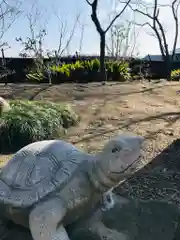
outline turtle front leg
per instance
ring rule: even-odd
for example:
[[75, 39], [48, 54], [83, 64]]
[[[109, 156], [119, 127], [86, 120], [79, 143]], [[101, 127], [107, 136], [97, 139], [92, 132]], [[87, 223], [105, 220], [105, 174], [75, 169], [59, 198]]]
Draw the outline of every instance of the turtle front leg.
[[50, 199], [52, 200], [48, 200], [45, 202], [39, 203], [32, 211], [30, 214], [29, 219], [29, 224], [31, 233], [34, 240], [70, 240], [66, 231], [62, 223], [62, 219], [63, 219], [66, 213], [66, 210], [59, 199]]

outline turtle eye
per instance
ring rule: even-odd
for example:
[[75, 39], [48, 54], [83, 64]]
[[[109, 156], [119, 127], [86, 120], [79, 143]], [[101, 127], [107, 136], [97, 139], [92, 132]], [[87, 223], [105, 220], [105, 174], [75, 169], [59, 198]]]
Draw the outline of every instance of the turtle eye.
[[121, 148], [120, 147], [116, 147], [112, 149], [112, 153], [120, 152], [121, 150]]

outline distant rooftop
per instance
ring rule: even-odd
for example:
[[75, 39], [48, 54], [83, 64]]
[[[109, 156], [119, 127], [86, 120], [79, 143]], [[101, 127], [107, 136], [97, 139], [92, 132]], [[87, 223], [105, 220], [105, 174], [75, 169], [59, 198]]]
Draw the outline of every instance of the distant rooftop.
[[[147, 55], [146, 56], [142, 58], [142, 60], [151, 61], [163, 61], [162, 55], [149, 55], [151, 54]], [[180, 61], [180, 48], [177, 48], [175, 52], [177, 55], [175, 57], [175, 61]]]
[[142, 58], [142, 60], [149, 61], [163, 61], [162, 55], [146, 55], [146, 56]]
[[[177, 48], [175, 52], [177, 53], [175, 54], [180, 54], [180, 48]], [[172, 52], [172, 51], [171, 50], [171, 52]]]

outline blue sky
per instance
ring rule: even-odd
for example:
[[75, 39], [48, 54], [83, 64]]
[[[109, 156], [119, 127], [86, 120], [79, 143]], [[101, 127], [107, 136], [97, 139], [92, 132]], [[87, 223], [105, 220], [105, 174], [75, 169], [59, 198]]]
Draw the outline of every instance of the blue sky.
[[[54, 49], [58, 46], [59, 32], [58, 30], [60, 26], [59, 21], [55, 14], [58, 14], [61, 18], [66, 20], [68, 24], [68, 34], [72, 28], [74, 20], [79, 12], [81, 13], [80, 22], [85, 24], [84, 38], [83, 43], [82, 52], [85, 54], [97, 54], [99, 51], [99, 37], [93, 24], [90, 17], [90, 8], [87, 4], [85, 0], [24, 0], [22, 7], [23, 13], [8, 31], [4, 36], [3, 40], [8, 42], [11, 48], [5, 51], [5, 56], [18, 56], [19, 52], [22, 48], [20, 44], [16, 42], [15, 38], [20, 36], [24, 38], [29, 35], [29, 30], [28, 23], [26, 15], [32, 11], [31, 8], [33, 3], [36, 2], [37, 6], [41, 13], [40, 19], [38, 20], [37, 29], [46, 24], [48, 34], [46, 38], [44, 43], [45, 49]], [[149, 53], [154, 54], [159, 53], [158, 43], [155, 37], [149, 35], [150, 30], [146, 28], [141, 29], [139, 36], [136, 41], [137, 41], [137, 52], [139, 52], [141, 56], [145, 55]], [[104, 27], [108, 24], [108, 14], [112, 11], [113, 7], [114, 0], [100, 0], [99, 13], [100, 19]], [[173, 37], [173, 24], [169, 10], [165, 9], [161, 12], [161, 18], [165, 27], [166, 27], [169, 47], [172, 45]], [[79, 49], [80, 38], [81, 30], [80, 26], [78, 25], [72, 42], [69, 51], [72, 53]], [[125, 19], [131, 20], [129, 18], [130, 16], [127, 10], [122, 17], [122, 21]], [[166, 3], [171, 0], [160, 0], [161, 2]], [[139, 17], [139, 22], [145, 19]]]

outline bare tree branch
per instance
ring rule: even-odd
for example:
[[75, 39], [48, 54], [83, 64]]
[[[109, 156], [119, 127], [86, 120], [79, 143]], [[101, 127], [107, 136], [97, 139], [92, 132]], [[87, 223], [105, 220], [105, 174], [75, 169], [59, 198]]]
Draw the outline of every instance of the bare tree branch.
[[87, 3], [91, 6], [92, 6], [92, 2], [91, 4], [89, 0], [86, 0]]
[[[19, 0], [17, 0], [15, 4], [16, 4], [15, 6], [11, 5], [6, 1], [5, 0], [1, 0], [0, 5], [0, 39], [2, 39], [5, 33], [12, 25], [20, 14], [22, 12], [20, 11], [21, 1]], [[2, 42], [0, 45], [1, 45], [1, 47], [7, 43]]]
[[79, 47], [79, 53], [80, 55], [82, 50], [84, 37], [85, 25], [84, 20], [82, 24], [80, 22], [81, 30], [80, 38]]
[[131, 0], [128, 0], [124, 7], [123, 8], [119, 13], [119, 14], [116, 15], [112, 20], [109, 25], [106, 29], [105, 32], [106, 32], [110, 29], [113, 24], [122, 14], [128, 6], [130, 4]]
[[55, 8], [54, 12], [54, 16], [55, 15], [58, 21], [60, 29], [59, 27], [59, 31], [58, 29], [59, 35], [59, 42], [56, 50], [55, 51], [53, 50], [51, 54], [53, 53], [53, 54], [55, 53], [56, 58], [57, 58], [61, 57], [64, 53], [69, 47], [71, 43], [75, 33], [77, 26], [78, 25], [81, 14], [79, 12], [77, 15], [74, 21], [73, 25], [71, 29], [68, 29], [68, 26], [67, 19], [63, 19], [61, 15], [58, 13], [57, 12]]
[[100, 34], [104, 34], [105, 32], [102, 28], [99, 20], [97, 16], [97, 8], [98, 0], [94, 0], [92, 4], [91, 3], [92, 11], [91, 18], [95, 25], [97, 30]]
[[26, 39], [24, 40], [20, 37], [15, 39], [23, 46], [23, 49], [21, 53], [20, 52], [20, 56], [25, 57], [30, 56], [34, 58], [35, 66], [36, 64], [37, 69], [41, 69], [43, 65], [43, 61], [44, 55], [45, 53], [43, 48], [44, 46], [44, 39], [47, 34], [45, 28], [43, 28], [40, 26], [41, 27], [37, 29], [37, 24], [41, 23], [40, 22], [40, 14], [41, 14], [36, 5], [36, 4], [37, 3], [33, 4], [31, 8], [30, 13], [25, 16], [27, 17], [29, 24], [30, 36], [26, 37]]
[[78, 14], [74, 22], [74, 24], [69, 36], [69, 37], [66, 43], [64, 48], [61, 50], [60, 54], [61, 56], [64, 52], [69, 46], [71, 42], [75, 32], [76, 28], [77, 25], [80, 17], [80, 14]]

